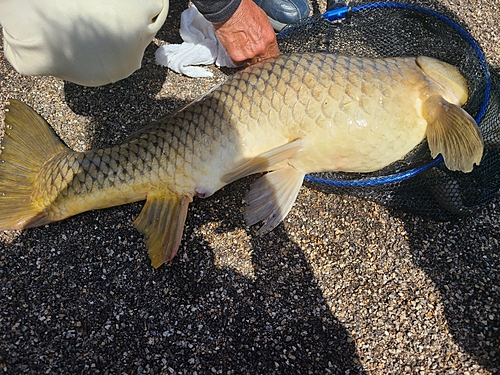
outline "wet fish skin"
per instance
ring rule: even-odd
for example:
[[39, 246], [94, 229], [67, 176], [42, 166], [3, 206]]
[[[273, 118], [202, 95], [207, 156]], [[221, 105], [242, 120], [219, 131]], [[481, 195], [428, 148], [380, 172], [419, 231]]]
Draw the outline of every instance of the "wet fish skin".
[[0, 161], [0, 229], [20, 229], [47, 224], [82, 212], [146, 199], [146, 204], [133, 225], [145, 235], [149, 254], [155, 267], [173, 258], [179, 246], [189, 203], [195, 196], [208, 197], [225, 185], [250, 174], [271, 171], [256, 182], [249, 193], [246, 217], [250, 225], [263, 220], [262, 233], [272, 229], [282, 221], [292, 207], [306, 173], [326, 171], [372, 172], [402, 158], [429, 134], [433, 157], [442, 152], [447, 166], [467, 172], [482, 159], [482, 141], [474, 120], [459, 107], [467, 100], [467, 84], [456, 68], [429, 58], [360, 59], [327, 54], [280, 55], [280, 57], [258, 64], [236, 74], [204, 96], [170, 116], [148, 125], [120, 145], [79, 153], [70, 150], [61, 143], [45, 121], [22, 103], [11, 99], [6, 116], [6, 134]]

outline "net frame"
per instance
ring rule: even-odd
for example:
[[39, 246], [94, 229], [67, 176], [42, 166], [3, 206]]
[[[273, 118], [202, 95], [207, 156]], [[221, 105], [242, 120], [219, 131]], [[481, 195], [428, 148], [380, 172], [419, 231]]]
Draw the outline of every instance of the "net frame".
[[497, 77], [492, 77], [482, 49], [475, 40], [458, 21], [430, 9], [405, 3], [389, 2], [378, 2], [367, 4], [336, 4], [324, 13], [315, 15], [298, 24], [290, 25], [277, 36], [280, 49], [283, 53], [300, 52], [328, 52], [360, 57], [431, 56], [457, 66], [468, 82], [469, 98], [464, 108], [477, 122], [485, 143], [485, 151], [480, 165], [475, 167], [471, 173], [453, 172], [446, 169], [441, 155], [433, 160], [425, 140], [403, 159], [373, 173], [357, 173], [331, 172], [308, 174], [305, 179], [307, 185], [326, 192], [361, 197], [393, 208], [418, 214], [439, 220], [448, 220], [461, 216], [472, 214], [493, 200], [500, 189], [500, 154], [498, 150], [500, 122], [500, 85]]

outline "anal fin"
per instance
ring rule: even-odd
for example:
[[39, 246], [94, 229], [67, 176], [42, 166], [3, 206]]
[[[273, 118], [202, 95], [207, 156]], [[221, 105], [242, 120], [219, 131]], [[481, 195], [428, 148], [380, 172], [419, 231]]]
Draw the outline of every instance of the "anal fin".
[[301, 139], [297, 139], [293, 141], [277, 147], [271, 150], [265, 152], [245, 162], [233, 171], [223, 176], [222, 181], [228, 184], [246, 176], [257, 173], [265, 172], [271, 170], [273, 166], [283, 162], [297, 154], [303, 148], [303, 143]]
[[244, 214], [248, 225], [253, 225], [260, 221], [265, 221], [264, 225], [259, 229], [259, 235], [268, 232], [275, 228], [288, 214], [296, 199], [303, 181], [304, 173], [298, 171], [291, 166], [290, 166], [270, 172], [260, 178], [252, 185], [247, 197], [249, 205], [246, 209]]
[[134, 222], [134, 227], [140, 232], [144, 234], [149, 256], [153, 267], [157, 268], [174, 257], [178, 250], [181, 241], [189, 204], [193, 199], [188, 196], [177, 196], [161, 194], [156, 195], [148, 195], [145, 205], [139, 215]]
[[474, 164], [479, 165], [483, 154], [483, 141], [475, 120], [464, 110], [460, 107], [447, 101], [439, 95], [434, 95], [426, 100], [423, 104], [423, 115], [427, 122], [427, 138], [432, 157], [435, 158], [438, 154], [442, 154], [446, 167], [453, 171], [457, 171], [468, 172], [472, 171]]

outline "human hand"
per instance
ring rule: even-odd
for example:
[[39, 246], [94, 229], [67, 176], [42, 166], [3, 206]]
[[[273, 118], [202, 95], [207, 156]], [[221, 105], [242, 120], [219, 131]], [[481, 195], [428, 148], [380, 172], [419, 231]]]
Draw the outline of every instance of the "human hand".
[[242, 0], [240, 5], [232, 16], [225, 22], [214, 24], [215, 32], [220, 42], [236, 65], [250, 65], [267, 58], [277, 56], [279, 52], [275, 33], [264, 11], [251, 0]]

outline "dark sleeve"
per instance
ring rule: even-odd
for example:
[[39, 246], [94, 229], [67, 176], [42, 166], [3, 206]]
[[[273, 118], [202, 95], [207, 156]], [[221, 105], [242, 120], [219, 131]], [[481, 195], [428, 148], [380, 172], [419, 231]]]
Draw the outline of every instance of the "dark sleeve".
[[213, 23], [224, 22], [231, 17], [236, 10], [239, 6], [242, 0], [192, 0], [192, 2], [203, 15], [207, 20]]

